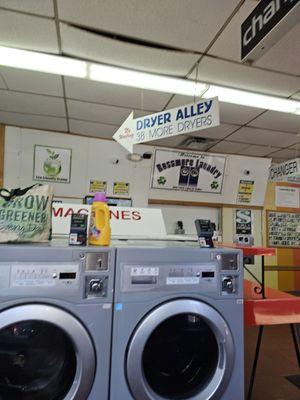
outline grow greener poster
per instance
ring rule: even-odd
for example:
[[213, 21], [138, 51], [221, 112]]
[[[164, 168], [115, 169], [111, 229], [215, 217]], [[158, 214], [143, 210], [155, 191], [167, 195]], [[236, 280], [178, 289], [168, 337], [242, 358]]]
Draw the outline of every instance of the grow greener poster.
[[70, 183], [71, 166], [71, 162], [72, 150], [70, 149], [55, 147], [36, 145], [35, 144], [34, 151], [33, 176], [33, 180], [38, 181], [48, 181], [59, 183]]
[[226, 158], [223, 156], [216, 156], [185, 151], [156, 150], [155, 154], [152, 179], [152, 188], [194, 192], [221, 193], [224, 175]]

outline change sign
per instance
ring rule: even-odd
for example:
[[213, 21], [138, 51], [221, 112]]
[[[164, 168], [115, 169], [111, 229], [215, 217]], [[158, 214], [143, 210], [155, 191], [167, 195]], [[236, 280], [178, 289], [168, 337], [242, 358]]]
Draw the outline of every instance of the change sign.
[[258, 58], [286, 34], [295, 24], [299, 22], [300, 14], [300, 0], [261, 0], [253, 11], [243, 23], [241, 27], [241, 60], [254, 60]]
[[150, 141], [169, 137], [181, 134], [185, 134], [214, 127], [219, 125], [219, 106], [217, 97], [209, 99], [203, 99], [198, 102], [146, 116], [141, 118], [133, 119], [133, 114], [132, 112], [114, 135], [113, 138], [123, 146], [128, 152], [133, 152], [133, 145]]

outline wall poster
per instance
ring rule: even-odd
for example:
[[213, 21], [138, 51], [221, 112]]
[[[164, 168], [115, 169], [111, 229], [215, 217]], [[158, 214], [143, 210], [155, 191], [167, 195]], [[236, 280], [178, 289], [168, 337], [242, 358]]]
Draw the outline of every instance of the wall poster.
[[252, 210], [250, 209], [236, 209], [235, 212], [235, 234], [240, 235], [251, 235], [252, 233]]
[[300, 212], [287, 212], [267, 211], [267, 237], [268, 241], [267, 245], [270, 247], [300, 247]]
[[39, 145], [35, 145], [34, 148], [33, 176], [33, 181], [47, 181], [59, 183], [70, 183], [71, 169], [71, 164], [72, 150], [70, 149], [48, 146]]
[[222, 189], [225, 167], [226, 157], [203, 154], [184, 151], [160, 150], [156, 150], [155, 153], [151, 187], [155, 189], [163, 189], [194, 192], [221, 193]]

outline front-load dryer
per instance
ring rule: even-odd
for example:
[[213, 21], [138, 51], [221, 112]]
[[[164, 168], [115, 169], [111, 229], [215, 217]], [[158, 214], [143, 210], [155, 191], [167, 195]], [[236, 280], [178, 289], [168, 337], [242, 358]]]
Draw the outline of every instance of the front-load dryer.
[[1, 245], [0, 250], [0, 400], [108, 400], [111, 336], [112, 308], [114, 277], [115, 251], [107, 248], [67, 247], [54, 247], [42, 245]]
[[243, 281], [242, 254], [237, 250], [168, 247], [164, 248], [128, 248], [117, 249], [111, 378], [111, 400], [160, 400], [173, 399], [208, 400], [242, 400], [244, 396], [243, 321]]

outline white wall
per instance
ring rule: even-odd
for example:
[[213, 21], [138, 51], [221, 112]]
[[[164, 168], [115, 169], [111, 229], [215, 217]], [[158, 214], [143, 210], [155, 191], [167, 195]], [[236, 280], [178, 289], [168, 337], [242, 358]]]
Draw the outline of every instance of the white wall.
[[[270, 163], [269, 159], [229, 155], [227, 158], [226, 171], [223, 184], [223, 190], [222, 194], [204, 193], [192, 193], [154, 189], [150, 189], [150, 184], [153, 158], [136, 163], [130, 161], [126, 158], [127, 152], [117, 143], [113, 141], [103, 140], [67, 134], [12, 127], [6, 127], [5, 144], [4, 183], [5, 187], [23, 187], [33, 184], [33, 150], [35, 144], [72, 148], [72, 168], [70, 184], [53, 183], [55, 195], [59, 197], [76, 197], [83, 198], [88, 192], [90, 179], [108, 180], [108, 194], [112, 196], [112, 185], [114, 181], [124, 181], [130, 183], [130, 195], [135, 206], [147, 206], [148, 198], [157, 199], [232, 204], [236, 203], [239, 180], [244, 179], [255, 180], [254, 191], [250, 205], [263, 205], [266, 187], [268, 170]], [[154, 152], [155, 148], [151, 146], [139, 145], [135, 149], [142, 153], [146, 151]], [[112, 162], [112, 158], [119, 158], [120, 162], [116, 166]], [[250, 170], [250, 175], [244, 175], [244, 170]]]

